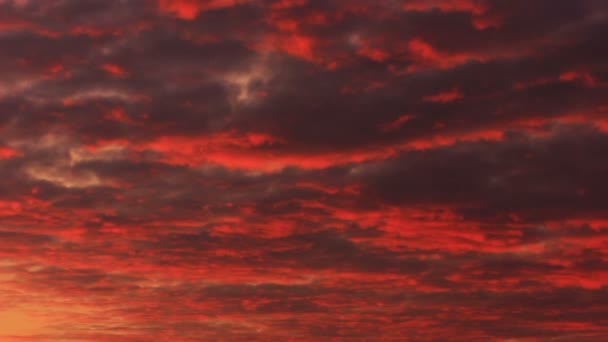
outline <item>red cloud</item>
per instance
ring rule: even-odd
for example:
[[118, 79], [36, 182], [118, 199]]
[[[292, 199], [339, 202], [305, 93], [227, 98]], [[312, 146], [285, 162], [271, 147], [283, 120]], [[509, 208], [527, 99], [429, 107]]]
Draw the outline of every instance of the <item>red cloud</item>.
[[0, 208], [0, 341], [325, 341], [494, 341], [527, 340], [601, 341], [605, 339], [608, 301], [608, 219], [607, 194], [608, 107], [604, 25], [599, 15], [608, 9], [602, 1], [514, 1], [476, 0], [330, 1], [288, 0], [60, 1], [0, 0]]
[[220, 9], [234, 6], [239, 4], [248, 2], [250, 0], [159, 0], [158, 5], [161, 11], [168, 12], [181, 19], [188, 20], [192, 20], [196, 18], [200, 12], [217, 9]]
[[407, 0], [402, 7], [406, 10], [413, 11], [431, 11], [436, 9], [445, 12], [470, 12], [472, 15], [471, 23], [477, 30], [484, 30], [491, 27], [496, 28], [500, 27], [501, 21], [496, 13], [489, 13], [489, 8], [488, 1], [482, 0]]
[[124, 77], [128, 75], [128, 73], [121, 67], [115, 64], [107, 63], [101, 66], [102, 69], [107, 72], [114, 76], [119, 77]]
[[451, 90], [445, 91], [434, 95], [430, 95], [423, 97], [423, 101], [434, 102], [449, 102], [454, 101], [460, 99], [462, 99], [464, 96], [460, 90], [456, 87], [457, 88], [452, 88]]
[[7, 159], [12, 158], [19, 155], [21, 154], [17, 151], [9, 147], [1, 146], [0, 147], [0, 159]]

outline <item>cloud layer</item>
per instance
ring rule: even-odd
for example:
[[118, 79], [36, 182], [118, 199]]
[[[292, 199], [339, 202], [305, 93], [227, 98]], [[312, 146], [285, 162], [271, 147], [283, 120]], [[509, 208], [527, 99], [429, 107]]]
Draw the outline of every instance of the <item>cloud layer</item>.
[[328, 1], [306, 0], [68, 0], [62, 1], [0, 0], [0, 220], [0, 340], [5, 341], [480, 341], [597, 341], [608, 336], [608, 121], [608, 4], [599, 0], [436, 0]]

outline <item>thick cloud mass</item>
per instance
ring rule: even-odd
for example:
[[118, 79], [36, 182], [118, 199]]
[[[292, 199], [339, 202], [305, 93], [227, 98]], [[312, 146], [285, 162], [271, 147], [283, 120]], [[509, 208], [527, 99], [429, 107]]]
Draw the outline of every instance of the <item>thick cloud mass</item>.
[[22, 341], [176, 341], [607, 341], [608, 337], [608, 2], [601, 0], [73, 0], [56, 1], [0, 0], [0, 295], [0, 341]]

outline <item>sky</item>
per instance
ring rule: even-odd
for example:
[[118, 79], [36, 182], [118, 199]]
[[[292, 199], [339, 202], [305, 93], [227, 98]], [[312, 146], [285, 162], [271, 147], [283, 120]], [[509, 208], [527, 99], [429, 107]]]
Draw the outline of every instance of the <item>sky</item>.
[[608, 338], [608, 1], [595, 0], [0, 0], [0, 342], [407, 341], [597, 342]]

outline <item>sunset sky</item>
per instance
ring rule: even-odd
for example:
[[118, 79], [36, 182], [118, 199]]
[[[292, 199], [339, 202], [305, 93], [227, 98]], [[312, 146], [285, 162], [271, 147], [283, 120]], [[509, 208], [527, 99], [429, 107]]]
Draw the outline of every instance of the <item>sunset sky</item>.
[[401, 341], [608, 342], [608, 0], [0, 0], [0, 342]]

